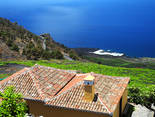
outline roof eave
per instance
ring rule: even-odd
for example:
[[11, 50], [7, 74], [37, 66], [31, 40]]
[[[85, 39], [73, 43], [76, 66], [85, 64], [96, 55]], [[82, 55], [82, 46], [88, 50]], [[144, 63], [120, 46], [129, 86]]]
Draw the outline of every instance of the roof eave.
[[[107, 115], [111, 117], [113, 116], [113, 113], [100, 112], [87, 110], [81, 109], [72, 108], [59, 106], [52, 105], [48, 104], [44, 104], [45, 106], [49, 106], [55, 108], [59, 108], [63, 109], [72, 110], [84, 112], [88, 112], [92, 113], [101, 114]], [[24, 98], [22, 99], [33, 101], [43, 102], [46, 103], [42, 100], [29, 98]]]
[[34, 101], [43, 102], [46, 103], [42, 100], [30, 98], [25, 98], [25, 97], [22, 99], [27, 100]]
[[51, 107], [64, 109], [71, 110], [79, 111], [84, 112], [88, 112], [92, 113], [101, 114], [107, 115], [111, 117], [112, 117], [111, 114], [112, 113], [101, 112], [93, 111], [81, 109], [73, 108], [66, 107], [58, 106], [47, 104], [44, 105], [49, 106]]

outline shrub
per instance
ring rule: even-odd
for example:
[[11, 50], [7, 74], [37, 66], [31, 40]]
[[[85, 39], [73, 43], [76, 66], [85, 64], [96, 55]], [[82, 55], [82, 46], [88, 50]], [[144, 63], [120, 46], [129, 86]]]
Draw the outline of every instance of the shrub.
[[0, 92], [0, 97], [2, 98], [2, 102], [0, 104], [0, 117], [24, 117], [26, 112], [27, 112], [28, 109], [27, 108], [25, 101], [23, 101], [22, 96], [21, 94], [15, 93], [15, 88], [11, 86], [9, 87], [7, 87], [4, 92], [5, 93]]
[[75, 60], [79, 60], [79, 59], [75, 52], [71, 51], [69, 53], [69, 57]]
[[130, 87], [129, 90], [129, 102], [135, 103], [136, 104], [140, 104], [148, 108], [149, 109], [151, 109], [152, 104], [154, 104], [155, 106], [155, 88], [154, 87], [149, 91], [143, 91], [141, 90], [137, 87]]
[[19, 49], [17, 45], [10, 39], [9, 38], [6, 42], [6, 43], [10, 48], [10, 49], [15, 51], [19, 51]]
[[18, 46], [13, 43], [12, 42], [12, 47], [11, 45], [10, 49], [15, 51], [19, 51], [19, 50]]
[[63, 59], [63, 54], [59, 51], [58, 50], [54, 50], [53, 52], [52, 50], [51, 57], [51, 58], [58, 59]]
[[35, 46], [31, 41], [29, 44], [28, 43], [25, 49], [24, 47], [23, 55], [26, 55], [27, 59], [32, 60], [36, 60], [40, 58], [41, 58], [43, 51], [42, 47], [39, 45], [36, 47]]
[[12, 46], [13, 41], [10, 39], [9, 38], [6, 42], [6, 43], [9, 47]]
[[52, 54], [51, 52], [47, 51], [44, 50], [42, 54], [42, 58], [48, 60], [51, 58]]
[[143, 100], [141, 95], [142, 93], [140, 89], [136, 87], [133, 87], [128, 89], [129, 91], [130, 99], [129, 97], [129, 102], [132, 102], [136, 104], [143, 104]]

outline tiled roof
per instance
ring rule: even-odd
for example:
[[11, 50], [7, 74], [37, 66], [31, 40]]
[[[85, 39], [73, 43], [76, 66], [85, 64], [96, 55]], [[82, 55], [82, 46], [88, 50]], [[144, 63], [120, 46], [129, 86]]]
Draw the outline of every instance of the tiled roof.
[[30, 75], [31, 73], [33, 77], [34, 75], [34, 81], [36, 85], [36, 86], [40, 93], [43, 98], [43, 99], [48, 100], [52, 97], [56, 95], [70, 80], [72, 80], [76, 74], [74, 73], [67, 72], [63, 70], [60, 70], [52, 68], [40, 66], [36, 66], [32, 68], [33, 69], [29, 71]]
[[4, 80], [0, 82], [0, 90], [1, 92], [4, 88], [5, 90], [5, 87], [12, 85], [16, 87], [16, 92], [18, 92], [22, 93], [24, 97], [28, 98], [35, 99], [39, 97], [39, 94], [36, 87], [34, 85], [33, 79], [31, 77], [28, 71], [30, 69], [26, 68], [16, 73]]
[[74, 86], [69, 90], [68, 91], [61, 94], [53, 98], [53, 99], [46, 103], [47, 105], [51, 105], [54, 106], [67, 108], [79, 110], [88, 111], [96, 112], [105, 113], [110, 113], [109, 111], [104, 104], [103, 105], [100, 99], [99, 99], [96, 101], [89, 102], [85, 100], [84, 101], [83, 95], [84, 97], [83, 82], [83, 81], [79, 83]]
[[70, 72], [72, 71], [66, 72], [65, 70], [61, 70], [47, 67], [39, 66], [37, 65], [33, 67], [28, 69], [29, 68], [26, 68], [16, 73], [4, 80], [0, 82], [0, 88], [1, 90], [5, 88], [6, 86], [13, 85], [16, 87], [17, 92], [19, 92], [23, 94], [25, 98], [33, 99], [46, 100], [44, 101], [48, 100], [58, 93], [61, 88], [63, 88], [75, 75], [75, 73]]
[[6, 79], [0, 82], [0, 89], [3, 90], [6, 86], [13, 85], [16, 87], [16, 92], [19, 92], [23, 94], [25, 99], [40, 100], [44, 101], [46, 105], [50, 105], [54, 107], [66, 108], [79, 110], [84, 111], [88, 111], [100, 113], [105, 113], [109, 114], [113, 112], [115, 109], [117, 104], [118, 104], [121, 97], [128, 84], [129, 80], [129, 78], [119, 77], [114, 77], [91, 73], [95, 78], [95, 93], [98, 95], [96, 101], [90, 102], [86, 101], [83, 99], [84, 91], [83, 85], [84, 79], [88, 74], [78, 74], [73, 71], [63, 70], [35, 65], [34, 67], [30, 68], [26, 68], [20, 71]]
[[110, 112], [113, 112], [115, 109], [117, 105], [127, 86], [129, 81], [129, 78], [121, 77], [115, 77], [102, 75], [96, 74], [94, 74], [95, 80], [95, 89], [98, 94], [98, 96], [101, 100], [102, 104], [104, 104]]

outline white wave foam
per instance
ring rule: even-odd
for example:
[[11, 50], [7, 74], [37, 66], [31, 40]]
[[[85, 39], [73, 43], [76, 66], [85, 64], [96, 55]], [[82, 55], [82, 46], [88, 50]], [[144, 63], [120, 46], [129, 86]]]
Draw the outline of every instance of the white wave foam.
[[88, 53], [93, 53], [99, 55], [105, 55], [118, 56], [123, 56], [125, 54], [123, 53], [110, 52], [106, 52], [103, 50], [96, 50], [98, 51], [90, 52]]

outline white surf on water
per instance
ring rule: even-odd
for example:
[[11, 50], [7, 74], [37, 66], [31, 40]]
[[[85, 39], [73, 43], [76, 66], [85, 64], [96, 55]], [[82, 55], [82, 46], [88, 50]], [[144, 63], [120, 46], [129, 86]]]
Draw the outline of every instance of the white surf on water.
[[107, 52], [103, 50], [99, 50], [92, 52], [88, 52], [91, 53], [99, 55], [105, 55], [118, 56], [123, 56], [125, 54], [123, 53], [110, 52]]

